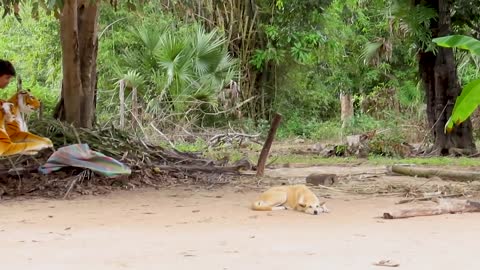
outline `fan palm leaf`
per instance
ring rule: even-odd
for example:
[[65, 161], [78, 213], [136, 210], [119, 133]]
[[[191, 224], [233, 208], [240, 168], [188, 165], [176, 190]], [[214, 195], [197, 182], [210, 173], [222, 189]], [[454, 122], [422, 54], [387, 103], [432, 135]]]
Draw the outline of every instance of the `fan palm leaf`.
[[200, 27], [198, 27], [196, 32], [195, 39], [194, 43], [192, 44], [194, 52], [194, 67], [197, 73], [200, 75], [213, 72], [222, 60], [222, 59], [225, 54], [223, 50], [226, 44], [226, 39], [219, 36], [215, 30], [211, 32], [207, 33]]

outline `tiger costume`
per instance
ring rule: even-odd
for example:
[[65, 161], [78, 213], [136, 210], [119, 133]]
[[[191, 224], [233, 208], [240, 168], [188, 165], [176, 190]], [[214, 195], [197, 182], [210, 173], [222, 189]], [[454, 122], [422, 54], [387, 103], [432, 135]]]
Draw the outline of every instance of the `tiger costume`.
[[6, 122], [10, 122], [15, 120], [15, 116], [12, 112], [14, 104], [1, 100], [0, 101], [0, 156], [8, 156], [20, 154], [27, 155], [34, 155], [39, 151], [43, 149], [50, 147], [43, 142], [38, 141], [32, 142], [22, 142], [18, 143], [12, 142], [6, 131], [5, 124]]
[[43, 143], [49, 147], [53, 147], [53, 143], [50, 139], [33, 134], [28, 132], [28, 128], [24, 116], [25, 114], [29, 114], [36, 110], [40, 107], [40, 101], [36, 98], [27, 90], [21, 90], [12, 96], [8, 101], [13, 104], [12, 113], [14, 115], [14, 119], [6, 122], [6, 131], [10, 138], [14, 142], [39, 142]]

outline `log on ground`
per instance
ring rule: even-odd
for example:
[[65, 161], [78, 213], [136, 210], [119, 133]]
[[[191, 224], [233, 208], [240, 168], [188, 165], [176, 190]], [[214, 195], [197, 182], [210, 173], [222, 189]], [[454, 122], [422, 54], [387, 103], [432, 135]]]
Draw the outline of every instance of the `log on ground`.
[[390, 170], [395, 173], [409, 176], [424, 177], [424, 178], [439, 177], [445, 180], [464, 181], [476, 181], [480, 180], [480, 172], [470, 171], [447, 170], [443, 169], [417, 168], [419, 167], [409, 167], [398, 165], [393, 165]]
[[450, 214], [472, 212], [480, 212], [480, 201], [465, 200], [439, 199], [437, 205], [429, 207], [423, 207], [408, 209], [399, 210], [391, 212], [387, 212], [383, 214], [383, 219], [395, 219], [415, 217], [424, 216], [429, 216], [446, 214]]

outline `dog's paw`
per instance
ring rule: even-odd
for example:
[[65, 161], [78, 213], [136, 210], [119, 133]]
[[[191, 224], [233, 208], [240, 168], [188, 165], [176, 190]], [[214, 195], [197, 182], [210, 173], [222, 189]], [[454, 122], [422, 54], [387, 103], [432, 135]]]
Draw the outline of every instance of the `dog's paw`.
[[320, 208], [322, 209], [321, 212], [324, 213], [330, 213], [330, 210], [327, 208], [326, 203], [327, 202], [324, 202], [320, 204]]

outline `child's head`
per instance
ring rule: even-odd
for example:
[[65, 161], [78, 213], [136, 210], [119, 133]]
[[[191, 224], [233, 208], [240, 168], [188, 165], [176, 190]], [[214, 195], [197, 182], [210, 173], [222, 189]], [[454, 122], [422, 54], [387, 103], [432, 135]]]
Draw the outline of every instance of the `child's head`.
[[11, 78], [13, 78], [16, 74], [15, 68], [13, 66], [11, 62], [5, 60], [1, 60], [0, 58], [0, 88], [6, 88], [10, 82]]

